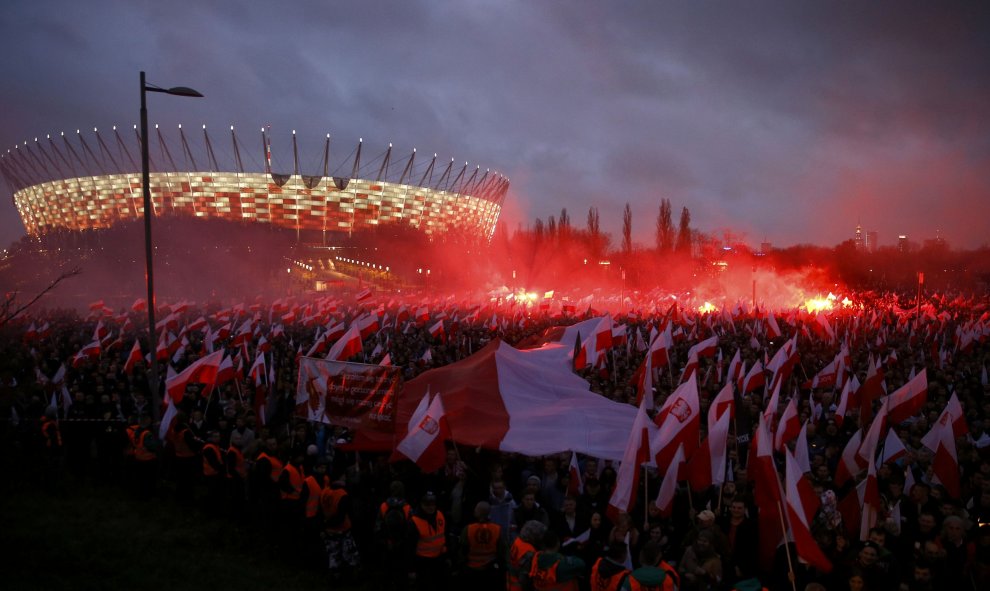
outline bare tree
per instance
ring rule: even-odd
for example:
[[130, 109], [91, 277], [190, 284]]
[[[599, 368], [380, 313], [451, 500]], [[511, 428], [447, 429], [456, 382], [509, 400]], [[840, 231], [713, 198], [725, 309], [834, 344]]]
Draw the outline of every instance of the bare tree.
[[628, 202], [625, 205], [623, 212], [622, 241], [622, 249], [627, 254], [631, 252], [632, 248], [632, 240], [631, 236], [632, 232], [632, 215], [631, 208]]
[[2, 304], [0, 304], [0, 328], [2, 328], [15, 319], [34, 304], [47, 293], [53, 290], [64, 280], [81, 273], [78, 267], [61, 274], [29, 301], [20, 305], [17, 304], [17, 292], [8, 292], [4, 297]]

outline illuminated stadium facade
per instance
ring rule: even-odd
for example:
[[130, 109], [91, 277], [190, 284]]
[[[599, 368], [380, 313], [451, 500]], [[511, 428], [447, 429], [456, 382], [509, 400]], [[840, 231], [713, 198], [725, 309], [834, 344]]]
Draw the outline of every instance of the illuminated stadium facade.
[[[258, 222], [305, 233], [351, 232], [383, 224], [406, 224], [431, 235], [457, 229], [491, 238], [508, 188], [508, 179], [494, 171], [455, 165], [453, 161], [438, 164], [437, 156], [417, 162], [415, 149], [409, 157], [393, 162], [392, 146], [362, 166], [362, 142], [330, 173], [330, 136], [326, 137], [321, 153], [321, 174], [301, 174], [296, 132], [292, 131], [292, 173], [273, 173], [271, 133], [262, 129], [262, 165], [247, 171], [240, 155], [247, 154], [231, 126], [229, 164], [221, 165], [205, 125], [200, 146], [192, 146], [179, 125], [179, 158], [173, 158], [173, 151], [157, 125], [149, 146], [152, 152], [150, 186], [155, 214]], [[120, 221], [140, 218], [143, 214], [140, 166], [135, 164], [140, 152], [140, 138], [136, 130], [129, 146], [115, 127], [108, 139], [95, 130], [88, 140], [78, 129], [74, 142], [66, 134], [23, 143], [0, 156], [0, 172], [13, 190], [13, 200], [28, 233], [37, 236], [56, 230], [83, 230], [108, 227]]]

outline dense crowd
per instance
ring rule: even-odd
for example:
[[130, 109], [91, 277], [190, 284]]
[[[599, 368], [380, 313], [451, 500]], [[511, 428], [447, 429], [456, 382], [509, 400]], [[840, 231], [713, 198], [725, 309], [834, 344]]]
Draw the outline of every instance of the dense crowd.
[[[641, 493], [629, 513], [608, 511], [609, 499], [617, 478], [616, 462], [578, 455], [579, 481], [569, 472], [571, 452], [537, 458], [448, 444], [447, 463], [437, 472], [424, 474], [411, 462], [351, 449], [347, 429], [303, 420], [295, 414], [296, 359], [314, 343], [314, 329], [295, 321], [272, 333], [273, 320], [264, 314], [249, 347], [268, 337], [273, 378], [261, 396], [247, 373], [213, 390], [190, 386], [164, 439], [155, 417], [143, 362], [130, 373], [123, 371], [131, 340], [73, 365], [70, 360], [89, 341], [100, 319], [70, 311], [42, 311], [29, 321], [49, 325], [49, 334], [25, 340], [26, 323], [5, 327], [0, 352], [5, 360], [0, 399], [9, 412], [5, 441], [36, 460], [42, 485], [55, 489], [87, 480], [124, 485], [141, 497], [170, 497], [181, 507], [248, 524], [270, 545], [309, 568], [326, 570], [334, 581], [368, 582], [384, 588], [635, 589], [863, 589], [867, 590], [986, 589], [990, 586], [990, 396], [985, 369], [990, 352], [985, 336], [961, 348], [957, 328], [985, 321], [988, 299], [936, 296], [926, 301], [922, 318], [905, 319], [912, 302], [892, 294], [857, 294], [858, 308], [833, 313], [836, 339], [800, 330], [801, 317], [778, 315], [784, 336], [770, 339], [756, 311], [707, 315], [683, 310], [672, 316], [668, 309], [615, 315], [630, 336], [625, 345], [611, 349], [602, 366], [582, 371], [594, 392], [623, 403], [637, 403], [634, 374], [645, 354], [636, 344], [665, 318], [695, 335], [675, 343], [671, 367], [653, 385], [657, 408], [673, 390], [690, 346], [708, 333], [717, 335], [723, 355], [702, 361], [698, 372], [703, 416], [721, 386], [722, 366], [737, 349], [748, 363], [764, 358], [797, 332], [801, 360], [781, 391], [796, 392], [801, 422], [806, 420], [812, 482], [822, 502], [811, 526], [815, 539], [834, 567], [827, 573], [802, 563], [792, 544], [781, 544], [769, 562], [758, 554], [759, 531], [753, 476], [746, 471], [750, 440], [770, 396], [763, 387], [735, 398], [737, 410], [728, 444], [728, 482], [701, 492], [680, 485], [669, 517]], [[809, 379], [836, 356], [844, 341], [849, 346], [852, 373], [865, 382], [871, 358], [884, 359], [886, 389], [892, 393], [920, 369], [928, 369], [928, 397], [921, 412], [893, 428], [908, 453], [876, 468], [883, 508], [868, 532], [842, 518], [841, 500], [855, 494], [856, 479], [837, 486], [835, 478], [843, 449], [860, 426], [855, 410], [842, 422], [835, 418], [836, 389], [807, 387]], [[535, 309], [490, 323], [488, 313], [477, 322], [462, 321], [442, 339], [431, 336], [424, 323], [386, 327], [364, 342], [365, 351], [354, 360], [377, 363], [386, 353], [406, 378], [467, 357], [496, 337], [513, 345], [576, 318]], [[954, 393], [964, 412], [967, 433], [956, 440], [961, 492], [953, 497], [932, 473], [933, 453], [920, 443]], [[192, 330], [172, 363], [179, 371], [204, 354], [203, 334]], [[665, 470], [649, 469], [644, 489], [656, 494]], [[183, 322], [218, 312], [216, 305], [182, 312]], [[64, 364], [64, 378], [53, 381]]]

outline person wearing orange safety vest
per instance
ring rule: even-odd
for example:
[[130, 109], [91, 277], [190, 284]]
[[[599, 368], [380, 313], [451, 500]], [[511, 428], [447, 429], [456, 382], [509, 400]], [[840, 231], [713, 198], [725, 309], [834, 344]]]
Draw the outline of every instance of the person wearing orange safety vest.
[[186, 416], [183, 412], [179, 412], [174, 420], [173, 434], [170, 441], [174, 454], [174, 467], [176, 486], [176, 500], [183, 505], [192, 505], [196, 481], [201, 473], [201, 461], [198, 456], [198, 452], [203, 446], [203, 441], [196, 437], [188, 425]]
[[326, 463], [321, 461], [316, 463], [312, 466], [311, 471], [304, 479], [301, 499], [304, 509], [304, 518], [302, 535], [305, 541], [305, 548], [304, 553], [307, 562], [316, 565], [324, 565], [324, 545], [321, 537], [323, 526], [323, 516], [321, 510], [321, 493], [329, 484], [326, 474]]
[[490, 521], [491, 505], [483, 501], [476, 504], [474, 514], [477, 521], [468, 525], [461, 533], [460, 544], [464, 566], [462, 573], [461, 587], [479, 591], [496, 591], [504, 588], [505, 572], [504, 563], [507, 550], [500, 526]]
[[135, 491], [142, 498], [148, 498], [154, 493], [158, 470], [158, 454], [159, 442], [151, 428], [151, 419], [149, 415], [142, 415], [139, 420], [139, 424], [128, 428], [128, 436], [133, 457], [132, 469]]
[[225, 482], [227, 503], [233, 515], [238, 516], [242, 514], [245, 498], [245, 481], [248, 473], [244, 456], [241, 450], [241, 436], [235, 431], [231, 436], [229, 445], [224, 455]]
[[518, 537], [514, 540], [510, 548], [507, 568], [506, 591], [524, 591], [524, 584], [530, 570], [532, 559], [536, 552], [536, 547], [541, 541], [547, 530], [546, 525], [539, 521], [533, 520], [526, 522], [520, 530]]
[[208, 442], [201, 448], [203, 478], [207, 489], [207, 508], [209, 512], [217, 512], [221, 506], [226, 477], [226, 468], [222, 452], [219, 446], [220, 440], [220, 433], [216, 431], [211, 431], [207, 434]]
[[324, 521], [323, 537], [329, 571], [334, 582], [342, 583], [347, 582], [359, 564], [360, 558], [356, 543], [352, 535], [351, 528], [352, 522], [351, 517], [352, 511], [350, 499], [345, 489], [345, 483], [342, 478], [334, 481], [320, 492], [320, 506]]
[[628, 551], [627, 545], [620, 541], [610, 544], [607, 555], [598, 559], [592, 567], [589, 584], [591, 591], [617, 591], [631, 571], [624, 565]]
[[406, 589], [411, 568], [409, 564], [411, 557], [407, 549], [409, 536], [408, 531], [412, 510], [405, 498], [405, 487], [402, 481], [394, 480], [389, 484], [389, 496], [379, 507], [374, 529], [374, 533], [380, 561], [376, 570], [380, 574], [379, 587], [399, 591]]
[[653, 541], [648, 541], [641, 550], [639, 556], [641, 566], [630, 573], [621, 586], [621, 591], [639, 591], [644, 590], [655, 591], [677, 591], [679, 587], [679, 578], [676, 572], [662, 561], [662, 552], [659, 544]]
[[421, 499], [419, 509], [412, 514], [409, 525], [409, 548], [412, 553], [413, 573], [418, 589], [433, 589], [444, 590], [448, 588], [450, 562], [447, 555], [446, 534], [446, 522], [443, 513], [437, 509], [437, 496], [431, 491], [427, 491]]
[[530, 585], [537, 591], [577, 591], [579, 587], [579, 579], [585, 571], [586, 565], [584, 561], [577, 557], [560, 554], [560, 543], [557, 535], [553, 530], [549, 530], [544, 534], [543, 541], [544, 550], [536, 552], [533, 557], [527, 578]]
[[254, 507], [252, 512], [261, 516], [263, 529], [273, 532], [277, 530], [282, 521], [279, 517], [279, 511], [280, 497], [278, 483], [281, 477], [283, 469], [283, 463], [278, 456], [278, 442], [273, 436], [264, 440], [262, 450], [255, 458], [250, 473], [249, 493], [251, 502]]

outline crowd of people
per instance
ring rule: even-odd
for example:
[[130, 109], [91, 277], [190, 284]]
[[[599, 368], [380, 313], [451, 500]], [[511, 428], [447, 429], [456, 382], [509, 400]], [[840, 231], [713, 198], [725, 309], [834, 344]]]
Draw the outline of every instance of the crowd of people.
[[[298, 417], [295, 407], [297, 357], [314, 343], [314, 327], [288, 321], [273, 334], [275, 321], [263, 314], [248, 346], [253, 349], [266, 336], [271, 376], [260, 407], [256, 383], [245, 374], [216, 388], [189, 386], [167, 433], [158, 425], [143, 362], [126, 372], [127, 344], [71, 364], [104, 317], [63, 310], [42, 312], [3, 330], [1, 402], [10, 409], [5, 439], [36, 459], [42, 485], [54, 489], [85, 480], [124, 485], [140, 497], [172, 497], [178, 507], [248, 524], [289, 559], [326, 572], [336, 582], [368, 583], [385, 588], [580, 589], [863, 589], [867, 590], [990, 589], [990, 393], [985, 370], [990, 349], [984, 337], [960, 347], [957, 329], [987, 320], [988, 298], [930, 296], [921, 317], [905, 317], [912, 302], [892, 294], [856, 294], [857, 308], [832, 313], [833, 339], [805, 329], [801, 316], [778, 314], [784, 335], [774, 341], [765, 331], [758, 310], [707, 314], [656, 308], [615, 315], [631, 338], [609, 352], [601, 366], [582, 370], [594, 392], [619, 402], [636, 404], [635, 372], [645, 355], [635, 344], [661, 322], [683, 323], [684, 339], [675, 343], [667, 373], [652, 386], [657, 409], [672, 391], [691, 344], [713, 333], [724, 355], [702, 361], [698, 372], [703, 416], [722, 385], [720, 368], [737, 349], [745, 361], [761, 360], [792, 335], [799, 334], [800, 362], [782, 391], [796, 392], [801, 422], [806, 421], [811, 480], [822, 503], [811, 525], [816, 541], [834, 568], [828, 572], [805, 565], [792, 543], [781, 543], [769, 561], [760, 556], [755, 477], [746, 470], [750, 441], [771, 394], [762, 388], [736, 396], [736, 413], [728, 443], [728, 481], [700, 492], [680, 484], [669, 517], [642, 493], [627, 513], [610, 510], [609, 500], [617, 479], [617, 462], [578, 455], [579, 479], [570, 472], [571, 451], [539, 458], [448, 444], [447, 461], [439, 471], [424, 474], [411, 462], [351, 448], [348, 430]], [[843, 449], [861, 426], [854, 409], [844, 421], [836, 420], [837, 393], [834, 388], [809, 388], [807, 383], [846, 343], [853, 373], [864, 383], [872, 359], [884, 359], [886, 389], [891, 393], [921, 369], [928, 369], [928, 396], [919, 414], [892, 427], [908, 453], [875, 469], [883, 508], [866, 530], [844, 519], [838, 505], [854, 491], [858, 479], [835, 484]], [[382, 327], [355, 360], [377, 364], [386, 353], [406, 379], [467, 357], [496, 337], [513, 345], [578, 317], [533, 309], [508, 313], [493, 323], [488, 312], [476, 322], [462, 321], [441, 340], [430, 335], [426, 323]], [[954, 394], [964, 412], [967, 433], [955, 440], [961, 490], [952, 496], [932, 473], [933, 453], [921, 441], [947, 405]], [[183, 350], [170, 361], [178, 371], [204, 354], [203, 333], [189, 330]], [[655, 494], [666, 475], [664, 468], [647, 470], [645, 489]], [[179, 314], [183, 322], [218, 312], [217, 304]], [[24, 339], [28, 322], [50, 326], [46, 335]], [[358, 305], [337, 314], [347, 321], [357, 313]], [[394, 302], [382, 310], [394, 319]], [[242, 306], [245, 320], [255, 313]]]

